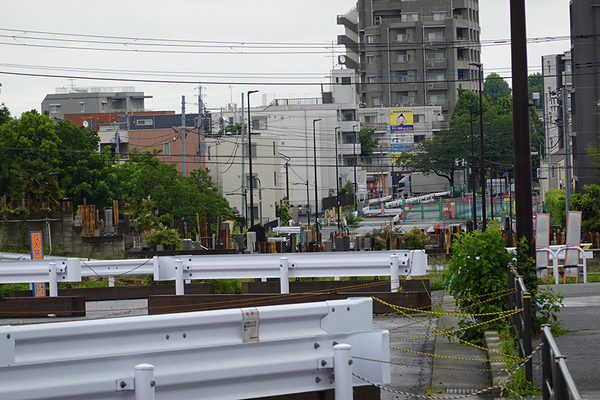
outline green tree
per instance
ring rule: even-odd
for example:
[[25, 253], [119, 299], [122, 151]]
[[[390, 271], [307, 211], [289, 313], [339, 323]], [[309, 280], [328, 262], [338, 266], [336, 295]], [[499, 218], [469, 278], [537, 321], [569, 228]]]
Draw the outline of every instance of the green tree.
[[582, 230], [585, 232], [600, 232], [600, 185], [584, 185], [584, 190], [588, 193], [574, 193], [570, 199], [570, 208], [574, 210], [582, 212]]
[[[32, 168], [30, 164], [22, 166], [25, 161], [41, 160], [48, 168], [59, 168], [60, 162], [58, 147], [61, 139], [57, 136], [53, 120], [47, 116], [41, 115], [36, 110], [23, 113], [19, 119], [11, 119], [0, 125], [0, 193], [5, 194], [10, 193], [12, 185], [18, 185], [21, 189], [26, 182], [20, 183], [11, 177], [12, 171], [18, 171], [24, 168]], [[15, 188], [12, 193], [19, 192]], [[25, 175], [20, 177], [25, 179]]]
[[552, 220], [553, 225], [558, 225], [565, 226], [566, 218], [566, 208], [565, 203], [566, 199], [564, 190], [553, 189], [546, 192], [546, 207], [547, 211], [551, 214]]
[[375, 133], [375, 128], [364, 128], [360, 130], [358, 139], [361, 145], [361, 158], [368, 158], [372, 157], [373, 151], [379, 144], [379, 140], [374, 138], [373, 137]]
[[54, 209], [57, 205], [62, 196], [56, 177], [58, 172], [58, 168], [52, 166], [40, 159], [31, 160], [25, 159], [20, 162], [17, 168], [11, 169], [11, 188], [9, 194], [13, 200], [22, 199], [30, 202], [35, 211], [44, 203], [47, 208]]
[[532, 104], [533, 102], [533, 93], [540, 93], [540, 100], [538, 104], [535, 108], [538, 109], [543, 109], [544, 90], [543, 87], [543, 74], [539, 73], [530, 74], [528, 77], [528, 81], [529, 99]]
[[11, 118], [9, 109], [6, 107], [4, 103], [3, 103], [1, 104], [0, 105], [0, 125], [1, 125], [9, 121]]
[[490, 73], [486, 78], [484, 84], [484, 94], [488, 102], [494, 104], [498, 102], [502, 97], [511, 97], [511, 90], [508, 84], [501, 76], [496, 73]]

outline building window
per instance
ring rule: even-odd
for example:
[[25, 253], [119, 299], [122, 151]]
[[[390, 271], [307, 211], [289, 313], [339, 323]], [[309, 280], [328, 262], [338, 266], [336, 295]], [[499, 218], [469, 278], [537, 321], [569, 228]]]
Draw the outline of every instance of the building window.
[[368, 44], [374, 43], [374, 35], [365, 35], [365, 36], [366, 43], [370, 43]]
[[400, 42], [406, 42], [410, 40], [410, 38], [408, 34], [404, 33], [400, 33], [398, 34], [397, 35], [397, 41]]
[[108, 103], [106, 101], [102, 101], [101, 106], [101, 110], [103, 111], [107, 111], [107, 109]]
[[272, 172], [274, 173], [274, 186], [277, 186], [277, 173], [276, 171]]
[[377, 123], [377, 116], [370, 116], [366, 115], [368, 116], [364, 116], [364, 123], [369, 124], [373, 124]]
[[152, 126], [153, 124], [153, 120], [151, 119], [137, 119], [136, 121], [136, 125], [139, 126]]
[[81, 102], [79, 103], [80, 107], [80, 113], [84, 113], [85, 111], [85, 103], [83, 102]]
[[401, 63], [406, 63], [410, 61], [410, 58], [408, 54], [399, 54], [398, 57], [398, 62]]
[[[253, 178], [252, 183], [253, 184], [252, 188], [254, 189], [259, 187], [259, 179], [258, 179], [256, 174], [253, 174]], [[246, 178], [246, 187], [249, 188], [250, 188], [250, 177], [247, 173]]]
[[346, 166], [352, 166], [357, 165], [356, 158], [352, 157], [348, 157], [347, 159], [346, 157]]
[[376, 79], [375, 76], [368, 76], [367, 79], [367, 83], [373, 84], [371, 83], [376, 83]]
[[373, 105], [376, 106], [383, 105], [383, 98], [381, 97], [374, 97], [372, 98], [373, 102]]
[[374, 62], [374, 55], [368, 55], [367, 54], [366, 59], [367, 64], [373, 64]]
[[428, 61], [429, 60], [442, 60], [444, 57], [444, 53], [428, 53], [426, 57]]
[[50, 113], [60, 113], [61, 107], [61, 105], [59, 104], [50, 104]]
[[252, 129], [255, 130], [263, 130], [267, 129], [267, 122], [266, 118], [253, 118], [252, 121]]
[[[257, 158], [257, 144], [253, 142], [252, 145], [252, 157], [253, 159]], [[245, 144], [245, 149], [246, 153], [244, 153], [248, 155], [250, 154], [249, 152], [248, 143]]]
[[354, 121], [355, 119], [354, 114], [355, 116], [354, 111], [348, 110], [344, 111], [342, 111], [342, 119], [345, 121]]
[[342, 85], [351, 85], [351, 77], [342, 77]]
[[443, 32], [439, 31], [434, 31], [436, 32], [428, 32], [427, 35], [427, 40], [430, 41], [439, 41], [443, 40], [444, 37]]
[[404, 22], [415, 22], [419, 20], [419, 14], [417, 13], [402, 13], [401, 16], [401, 21]]
[[446, 12], [444, 11], [442, 12], [434, 12], [432, 13], [434, 22], [435, 21], [441, 21], [446, 19]]
[[165, 156], [169, 156], [171, 155], [170, 148], [170, 142], [164, 142], [163, 145], [163, 155]]

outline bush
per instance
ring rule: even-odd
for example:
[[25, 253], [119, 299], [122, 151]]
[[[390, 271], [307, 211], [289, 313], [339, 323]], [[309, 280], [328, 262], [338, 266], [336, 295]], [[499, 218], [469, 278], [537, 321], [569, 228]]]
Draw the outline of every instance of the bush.
[[[467, 313], [476, 314], [492, 313], [492, 315], [459, 318], [459, 327], [466, 328], [459, 336], [464, 340], [479, 341], [484, 331], [491, 329], [499, 330], [503, 326], [503, 321], [490, 321], [498, 317], [498, 313], [508, 310], [508, 303], [505, 295], [491, 302], [482, 302], [487, 296], [507, 289], [507, 266], [511, 260], [511, 256], [505, 248], [505, 244], [496, 221], [492, 221], [486, 232], [475, 231], [458, 235], [452, 246], [452, 258], [446, 271], [447, 277], [446, 285], [450, 293], [455, 299], [457, 307]], [[483, 323], [475, 327], [467, 328], [474, 323]]]
[[566, 219], [565, 198], [565, 194], [564, 190], [553, 189], [546, 192], [546, 207], [547, 211], [551, 214], [553, 224], [558, 225], [565, 226]]
[[404, 234], [403, 237], [404, 244], [406, 248], [414, 250], [420, 249], [424, 249], [426, 245], [430, 244], [429, 239], [425, 233], [422, 230], [415, 226], [410, 232]]

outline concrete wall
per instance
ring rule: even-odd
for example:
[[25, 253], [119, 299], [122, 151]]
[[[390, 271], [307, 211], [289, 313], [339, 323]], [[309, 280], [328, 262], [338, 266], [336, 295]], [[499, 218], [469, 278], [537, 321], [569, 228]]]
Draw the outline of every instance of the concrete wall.
[[[52, 247], [52, 253], [58, 252], [93, 258], [114, 257], [122, 257], [125, 250], [125, 237], [121, 235], [117, 236], [89, 237], [82, 237], [82, 227], [74, 223], [74, 217], [71, 211], [60, 211], [56, 212], [33, 213], [30, 217], [27, 226], [26, 235], [30, 231], [42, 231], [44, 248]], [[13, 245], [19, 245], [23, 234], [23, 227], [20, 220], [8, 220], [8, 222], [0, 221], [0, 246]]]

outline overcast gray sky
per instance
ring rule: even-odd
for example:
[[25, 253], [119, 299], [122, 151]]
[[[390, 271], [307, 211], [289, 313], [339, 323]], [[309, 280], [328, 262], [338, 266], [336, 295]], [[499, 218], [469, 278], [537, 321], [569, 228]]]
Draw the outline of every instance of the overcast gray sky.
[[[182, 94], [186, 96], [188, 112], [196, 112], [197, 82], [203, 82], [204, 100], [209, 108], [225, 107], [231, 102], [240, 104], [241, 92], [258, 89], [270, 98], [317, 96], [321, 89], [314, 85], [300, 86], [289, 83], [326, 83], [327, 75], [342, 48], [332, 45], [345, 30], [336, 24], [336, 16], [347, 12], [355, 5], [355, 0], [305, 0], [297, 1], [265, 0], [105, 0], [101, 2], [74, 0], [12, 0], [3, 2], [3, 11], [0, 17], [0, 103], [5, 103], [14, 117], [30, 109], [38, 109], [46, 94], [55, 92], [56, 87], [131, 86], [154, 97], [147, 100], [146, 107], [153, 110], [180, 110]], [[528, 46], [529, 72], [540, 72], [541, 55], [561, 53], [570, 49], [568, 0], [527, 0], [527, 37], [546, 39]], [[495, 71], [504, 77], [510, 78], [510, 46], [500, 41], [510, 39], [509, 0], [480, 0], [480, 21], [482, 28], [482, 58], [486, 75]], [[176, 83], [131, 82], [127, 79], [188, 82]], [[124, 81], [83, 79], [86, 77], [117, 78]], [[260, 97], [253, 97], [253, 106], [261, 102]], [[66, 76], [79, 77], [73, 81]]]

